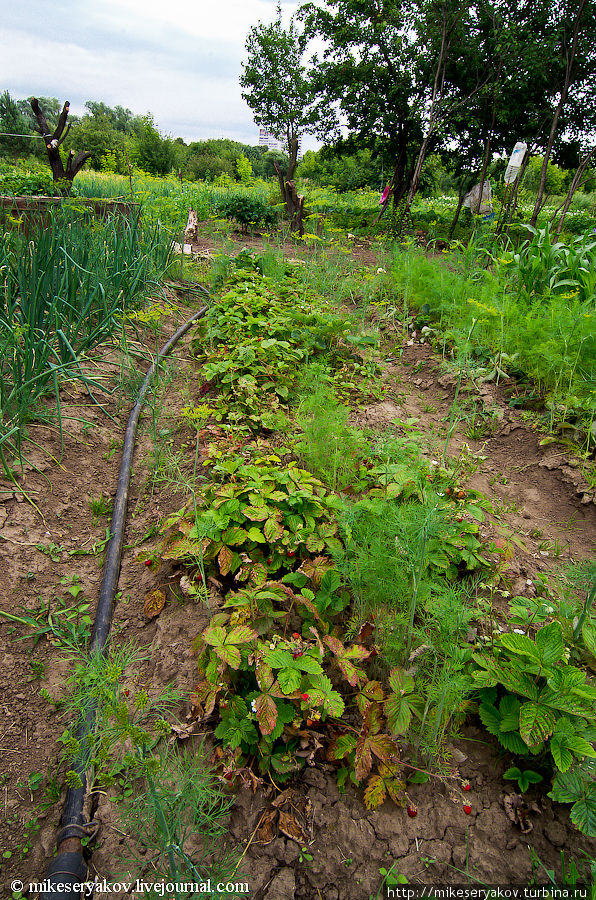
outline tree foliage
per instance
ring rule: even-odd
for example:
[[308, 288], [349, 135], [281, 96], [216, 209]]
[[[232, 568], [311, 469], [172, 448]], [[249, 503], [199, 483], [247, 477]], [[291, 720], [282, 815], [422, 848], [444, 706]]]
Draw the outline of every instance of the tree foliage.
[[255, 122], [259, 125], [270, 129], [272, 134], [285, 145], [289, 156], [287, 179], [292, 179], [295, 169], [301, 135], [320, 133], [324, 128], [329, 116], [315, 88], [311, 70], [303, 62], [306, 45], [305, 37], [291, 20], [287, 28], [283, 28], [281, 7], [278, 3], [275, 21], [267, 25], [262, 22], [250, 29], [246, 42], [247, 59], [244, 63], [240, 83], [243, 90], [242, 96], [253, 112]]

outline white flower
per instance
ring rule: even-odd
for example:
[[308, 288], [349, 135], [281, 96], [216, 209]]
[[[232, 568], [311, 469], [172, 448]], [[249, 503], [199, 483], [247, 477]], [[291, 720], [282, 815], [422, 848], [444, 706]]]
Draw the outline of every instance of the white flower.
[[251, 710], [254, 712], [256, 712], [256, 700], [253, 699], [251, 702]]
[[526, 632], [522, 629], [518, 628], [514, 628], [513, 631], [514, 633], [524, 635], [525, 633]]

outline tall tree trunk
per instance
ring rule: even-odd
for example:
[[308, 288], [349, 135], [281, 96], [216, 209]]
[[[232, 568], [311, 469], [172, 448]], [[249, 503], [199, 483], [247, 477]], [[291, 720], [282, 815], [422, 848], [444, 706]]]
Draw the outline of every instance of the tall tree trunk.
[[51, 167], [54, 182], [59, 188], [61, 193], [69, 194], [73, 180], [85, 163], [91, 156], [91, 152], [79, 152], [75, 157], [75, 150], [70, 150], [65, 167], [59, 149], [69, 133], [70, 125], [66, 126], [70, 103], [65, 101], [56, 129], [52, 133], [37, 99], [32, 97], [30, 104], [37, 122], [37, 129], [44, 139], [49, 162]]
[[441, 37], [441, 45], [433, 85], [427, 130], [421, 145], [409, 188], [404, 214], [408, 213], [417, 191], [420, 180], [422, 169], [427, 153], [429, 144], [435, 130], [438, 117], [438, 111], [443, 91], [446, 59], [449, 47], [447, 14], [444, 7]]
[[282, 201], [285, 205], [287, 216], [290, 222], [291, 231], [297, 231], [301, 237], [304, 233], [304, 196], [298, 194], [293, 176], [296, 169], [299, 143], [297, 136], [291, 135], [288, 138], [289, 159], [288, 170], [285, 176], [276, 160], [274, 166], [278, 179]]
[[377, 225], [392, 200], [395, 208], [403, 198], [406, 188], [406, 180], [405, 175], [407, 160], [407, 147], [409, 135], [408, 126], [400, 122], [397, 146], [398, 148], [397, 159], [392, 176], [388, 184], [389, 191], [373, 224]]
[[585, 8], [586, 0], [580, 0], [574, 22], [571, 47], [567, 55], [567, 59], [564, 83], [561, 90], [561, 95], [554, 114], [542, 166], [539, 188], [530, 223], [535, 228], [539, 213], [542, 208], [547, 175], [548, 166], [557, 130], [559, 119], [566, 102], [572, 79], [573, 67], [576, 55], [580, 23]]

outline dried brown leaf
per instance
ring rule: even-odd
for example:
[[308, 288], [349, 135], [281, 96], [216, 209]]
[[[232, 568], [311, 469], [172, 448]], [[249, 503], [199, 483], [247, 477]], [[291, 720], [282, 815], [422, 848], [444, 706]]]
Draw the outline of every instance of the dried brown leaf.
[[144, 615], [150, 619], [156, 617], [161, 612], [165, 605], [166, 599], [165, 592], [157, 587], [146, 595], [144, 605]]

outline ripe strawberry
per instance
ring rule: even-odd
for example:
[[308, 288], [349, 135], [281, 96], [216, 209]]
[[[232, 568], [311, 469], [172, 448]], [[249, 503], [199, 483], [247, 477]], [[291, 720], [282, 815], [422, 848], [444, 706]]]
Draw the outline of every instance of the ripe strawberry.
[[270, 565], [273, 563], [272, 557], [268, 557], [270, 558], [267, 558], [267, 564]]
[[301, 695], [301, 699], [305, 702], [307, 702], [309, 699], [309, 694], [307, 693], [302, 693]]
[[415, 805], [411, 804], [407, 806], [407, 812], [408, 816], [412, 818], [416, 817], [418, 813], [418, 809]]
[[295, 633], [292, 633], [292, 638], [295, 640], [300, 640], [301, 635], [297, 632], [293, 632]]
[[459, 523], [463, 522], [463, 518], [464, 517], [460, 516], [458, 517], [457, 518], [457, 522]]
[[462, 789], [467, 792], [469, 792], [471, 789], [471, 785], [468, 783], [466, 783], [462, 785]]
[[296, 556], [296, 552], [292, 550], [288, 550], [287, 553], [288, 558], [293, 558]]
[[146, 567], [150, 567], [152, 565], [152, 561], [151, 559], [147, 559], [144, 564]]
[[470, 815], [472, 811], [472, 806], [468, 804], [464, 804], [463, 807], [463, 809], [466, 815]]

